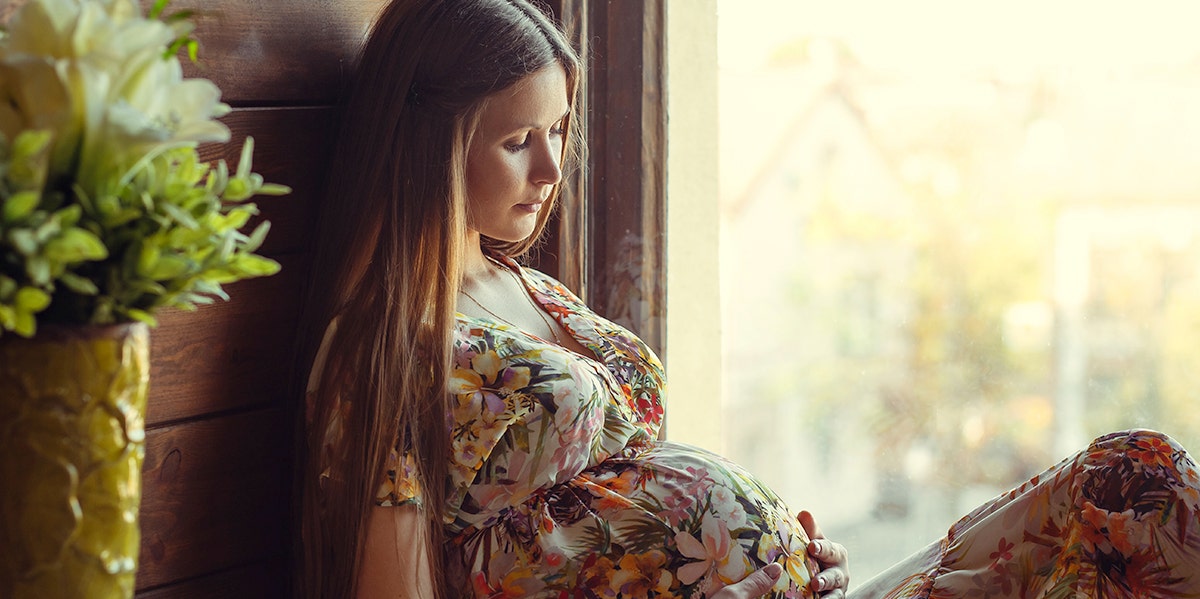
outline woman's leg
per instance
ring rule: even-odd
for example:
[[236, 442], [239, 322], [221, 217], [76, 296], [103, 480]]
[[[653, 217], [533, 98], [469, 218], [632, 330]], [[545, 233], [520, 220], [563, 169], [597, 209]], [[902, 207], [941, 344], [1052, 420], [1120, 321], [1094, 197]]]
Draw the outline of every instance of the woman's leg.
[[1019, 487], [979, 507], [954, 525], [945, 538], [874, 579], [853, 594], [854, 599], [914, 597], [946, 598], [977, 597], [1200, 597], [1200, 475], [1192, 458], [1168, 436], [1153, 431], [1131, 430], [1098, 437], [1090, 446]]

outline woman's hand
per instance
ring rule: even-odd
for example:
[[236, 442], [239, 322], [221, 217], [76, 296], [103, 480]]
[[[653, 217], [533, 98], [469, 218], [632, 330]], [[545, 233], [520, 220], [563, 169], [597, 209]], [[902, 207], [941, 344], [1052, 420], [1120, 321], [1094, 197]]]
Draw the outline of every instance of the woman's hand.
[[808, 546], [808, 554], [815, 559], [820, 566], [820, 571], [810, 582], [810, 588], [824, 599], [844, 599], [848, 590], [849, 581], [848, 554], [844, 546], [826, 539], [810, 513], [802, 510], [797, 517], [811, 541]]
[[782, 575], [783, 569], [779, 563], [772, 563], [760, 569], [738, 582], [725, 587], [713, 595], [708, 599], [759, 599], [768, 593]]

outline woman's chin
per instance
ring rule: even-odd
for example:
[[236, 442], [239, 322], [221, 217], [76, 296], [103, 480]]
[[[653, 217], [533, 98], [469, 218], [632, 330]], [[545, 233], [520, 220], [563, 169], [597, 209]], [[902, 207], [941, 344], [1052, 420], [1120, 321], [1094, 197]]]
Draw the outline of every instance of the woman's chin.
[[484, 236], [496, 241], [506, 243], [518, 243], [526, 240], [532, 235], [533, 227], [528, 228], [515, 231], [498, 231], [493, 234], [487, 233], [482, 233]]

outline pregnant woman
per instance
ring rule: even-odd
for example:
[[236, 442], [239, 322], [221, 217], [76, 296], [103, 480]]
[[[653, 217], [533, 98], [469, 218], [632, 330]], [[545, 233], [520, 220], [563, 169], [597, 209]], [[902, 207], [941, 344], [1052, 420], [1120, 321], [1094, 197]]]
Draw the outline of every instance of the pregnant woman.
[[[558, 282], [515, 261], [536, 242], [553, 210], [565, 161], [571, 156], [575, 94], [581, 74], [579, 60], [556, 25], [526, 0], [396, 0], [382, 12], [359, 60], [342, 122], [321, 222], [306, 320], [310, 344], [302, 507], [300, 588], [312, 598], [481, 597], [842, 597], [849, 588], [845, 549], [823, 537], [808, 513], [795, 514], [751, 474], [709, 451], [660, 439], [665, 387], [661, 363], [639, 338], [593, 312]], [[1161, 597], [1200, 596], [1200, 497], [1196, 467], [1184, 451], [1162, 435], [1141, 431], [1109, 435], [1029, 483], [967, 515], [940, 541], [854, 591], [855, 597]]]

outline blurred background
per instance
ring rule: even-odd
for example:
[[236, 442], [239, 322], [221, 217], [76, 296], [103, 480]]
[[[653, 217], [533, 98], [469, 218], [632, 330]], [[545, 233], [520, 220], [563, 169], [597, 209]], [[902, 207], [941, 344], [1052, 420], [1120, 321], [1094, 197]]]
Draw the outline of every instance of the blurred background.
[[976, 505], [1043, 470], [1105, 431], [1133, 427], [1162, 429], [1193, 450], [1200, 450], [1200, 46], [1194, 28], [1200, 9], [1184, 0], [1138, 2], [910, 0], [902, 3], [859, 0], [718, 0], [719, 112], [724, 452], [775, 487], [793, 507], [813, 510], [828, 535], [848, 545], [858, 582], [941, 536], [954, 521]]

